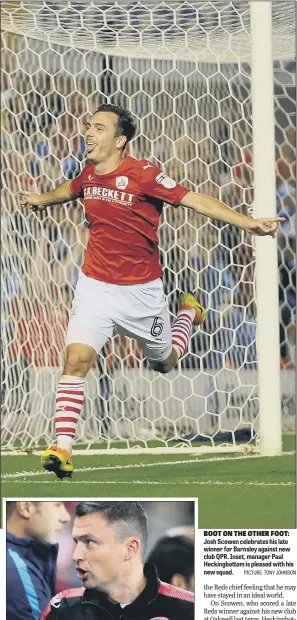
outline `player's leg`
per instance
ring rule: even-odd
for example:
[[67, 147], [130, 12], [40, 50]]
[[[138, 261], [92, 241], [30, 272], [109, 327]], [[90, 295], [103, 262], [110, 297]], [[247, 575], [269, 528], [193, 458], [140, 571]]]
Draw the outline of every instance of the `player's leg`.
[[[93, 365], [96, 358], [96, 349], [88, 344], [76, 343], [72, 343], [67, 345], [65, 363], [57, 390], [55, 428], [56, 429], [57, 447], [64, 449], [71, 453], [77, 423], [82, 410], [84, 397], [85, 385], [85, 379], [88, 372]], [[81, 331], [81, 338], [83, 341], [84, 335]]]
[[163, 374], [166, 374], [172, 370], [172, 369], [176, 364], [180, 356], [177, 349], [176, 349], [173, 345], [170, 353], [168, 357], [163, 361], [151, 360], [147, 358], [152, 369]]
[[79, 378], [85, 378], [88, 372], [96, 358], [96, 353], [95, 349], [91, 346], [85, 344], [79, 343], [72, 343], [67, 346], [66, 351], [66, 357], [62, 373], [62, 375], [68, 375], [75, 376]]
[[71, 456], [72, 448], [72, 444], [74, 440], [77, 423], [83, 407], [85, 384], [85, 378], [96, 357], [96, 352], [93, 347], [80, 343], [74, 343], [67, 346], [65, 363], [57, 389], [56, 402], [55, 427], [56, 433], [56, 445], [51, 446], [42, 454], [41, 463], [46, 470], [55, 472], [58, 478], [71, 477], [73, 470], [73, 465]]
[[99, 287], [102, 283], [81, 274], [77, 287], [69, 322], [67, 334], [67, 340], [66, 359], [57, 391], [55, 423], [56, 433], [56, 444], [44, 452], [41, 458], [41, 462], [44, 468], [50, 471], [54, 471], [59, 478], [70, 476], [73, 470], [71, 453], [77, 425], [83, 406], [86, 375], [94, 363], [96, 356], [101, 350], [114, 331], [114, 326], [109, 314], [108, 292], [104, 286]]
[[182, 293], [179, 299], [179, 309], [176, 320], [171, 328], [171, 334], [172, 346], [168, 356], [164, 359], [149, 359], [150, 352], [147, 353], [148, 358], [151, 368], [156, 371], [165, 374], [169, 372], [174, 367], [177, 362], [187, 351], [190, 337], [193, 325], [200, 325], [205, 320], [206, 312], [205, 308], [200, 304], [192, 293]]
[[203, 322], [206, 311], [191, 293], [185, 293], [180, 296], [178, 317], [171, 328], [169, 313], [165, 298], [162, 281], [159, 279], [142, 285], [127, 287], [122, 287], [122, 298], [119, 307], [121, 311], [115, 321], [119, 332], [135, 338], [141, 343], [144, 354], [153, 369], [162, 373], [166, 373], [170, 371], [181, 356], [185, 354], [193, 324], [199, 324]]

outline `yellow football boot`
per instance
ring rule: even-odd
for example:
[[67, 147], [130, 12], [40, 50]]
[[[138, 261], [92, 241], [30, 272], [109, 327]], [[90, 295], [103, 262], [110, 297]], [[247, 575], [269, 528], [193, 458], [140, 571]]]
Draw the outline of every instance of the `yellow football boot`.
[[193, 322], [194, 325], [201, 325], [204, 321], [206, 317], [206, 309], [200, 304], [192, 293], [182, 293], [179, 298], [179, 311], [193, 309], [197, 310]]
[[72, 478], [73, 468], [72, 457], [68, 451], [64, 449], [52, 446], [45, 450], [41, 456], [41, 464], [44, 469], [48, 471], [53, 471], [59, 479], [68, 478]]

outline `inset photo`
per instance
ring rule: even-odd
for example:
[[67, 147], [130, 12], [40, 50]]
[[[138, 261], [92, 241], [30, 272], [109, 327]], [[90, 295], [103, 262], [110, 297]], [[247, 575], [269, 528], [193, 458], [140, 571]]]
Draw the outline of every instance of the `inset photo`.
[[45, 498], [37, 501], [33, 499], [5, 500], [3, 512], [6, 526], [6, 620], [78, 620], [82, 618], [88, 620], [194, 620], [194, 583], [195, 529], [197, 525], [198, 501], [194, 499], [172, 500], [99, 500], [89, 499], [64, 501]]

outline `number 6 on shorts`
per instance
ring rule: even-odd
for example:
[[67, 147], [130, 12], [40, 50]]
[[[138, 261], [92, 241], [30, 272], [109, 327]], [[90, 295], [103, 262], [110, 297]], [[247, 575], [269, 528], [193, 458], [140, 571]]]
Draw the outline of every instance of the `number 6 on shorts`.
[[162, 333], [164, 328], [164, 324], [163, 319], [162, 319], [159, 317], [155, 317], [151, 328], [151, 335], [155, 337], [161, 336]]

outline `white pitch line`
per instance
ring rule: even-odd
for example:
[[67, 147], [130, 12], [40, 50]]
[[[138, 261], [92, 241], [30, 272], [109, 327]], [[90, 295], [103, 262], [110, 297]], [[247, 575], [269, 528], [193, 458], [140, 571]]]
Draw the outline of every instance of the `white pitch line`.
[[[125, 469], [144, 468], [151, 467], [168, 466], [195, 463], [196, 465], [200, 465], [211, 462], [233, 461], [262, 458], [268, 458], [258, 455], [246, 455], [248, 456], [228, 457], [214, 457], [207, 459], [199, 459], [199, 457], [183, 460], [147, 463], [141, 463], [125, 465], [106, 466], [96, 467], [75, 468], [75, 473], [80, 472], [84, 472]], [[49, 472], [45, 471], [27, 471], [23, 472], [19, 472], [4, 474], [2, 476], [2, 480], [14, 478], [18, 478], [48, 475]], [[282, 456], [295, 454], [294, 450], [289, 452], [284, 452]]]
[[[212, 480], [195, 482], [187, 481], [177, 482], [147, 481], [137, 480], [132, 482], [126, 481], [90, 481], [84, 480], [80, 481], [66, 480], [67, 484], [102, 484], [100, 485], [109, 484], [127, 484], [158, 485], [177, 485], [183, 484], [188, 485], [203, 486], [207, 485], [209, 486], [213, 485], [232, 486], [280, 486], [294, 486], [296, 482], [282, 482], [276, 483], [235, 481], [236, 482], [224, 481], [210, 481]], [[15, 483], [28, 484], [39, 484], [39, 481], [16, 480]], [[57, 481], [52, 481], [46, 480], [42, 483], [52, 484]]]

